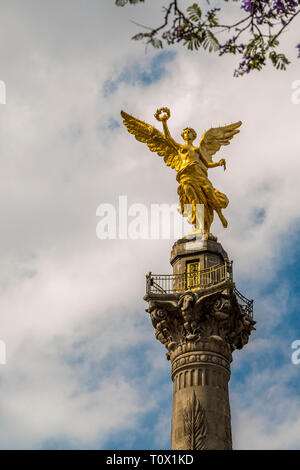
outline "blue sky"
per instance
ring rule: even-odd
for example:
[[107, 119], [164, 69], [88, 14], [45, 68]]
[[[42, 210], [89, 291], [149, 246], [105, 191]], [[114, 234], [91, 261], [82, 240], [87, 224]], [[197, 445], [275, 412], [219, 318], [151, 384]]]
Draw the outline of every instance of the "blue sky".
[[[214, 186], [229, 195], [230, 203], [225, 213], [230, 225], [226, 231], [215, 221], [212, 230], [234, 261], [234, 275], [238, 289], [249, 298], [254, 298], [254, 311], [257, 327], [247, 347], [234, 353], [230, 386], [234, 447], [241, 449], [299, 449], [300, 422], [299, 391], [300, 366], [291, 364], [291, 342], [300, 338], [298, 307], [300, 254], [299, 247], [299, 106], [291, 103], [292, 83], [299, 78], [299, 63], [293, 63], [285, 74], [268, 67], [262, 72], [238, 79], [231, 77], [236, 60], [176, 49], [145, 52], [142, 45], [129, 39], [136, 31], [131, 19], [141, 21], [145, 15], [154, 24], [161, 13], [146, 4], [134, 9], [116, 9], [110, 1], [89, 0], [89, 9], [77, 0], [52, 1], [43, 10], [38, 0], [12, 1], [3, 8], [0, 48], [1, 78], [7, 85], [7, 105], [0, 105], [1, 173], [0, 211], [2, 220], [0, 282], [0, 338], [7, 344], [7, 364], [0, 367], [0, 446], [5, 449], [51, 449], [55, 448], [90, 449], [169, 449], [172, 400], [172, 385], [164, 348], [156, 339], [143, 299], [146, 272], [170, 272], [169, 255], [174, 240], [100, 240], [96, 237], [97, 207], [102, 203], [117, 203], [119, 195], [127, 195], [129, 203], [177, 203], [177, 185], [174, 172], [144, 146], [133, 139], [122, 126], [120, 114], [121, 109], [155, 125], [153, 115], [158, 107], [167, 106], [171, 109], [170, 129], [175, 139], [179, 141], [181, 130], [188, 125], [194, 127], [199, 135], [210, 126], [243, 120], [241, 132], [219, 157], [227, 159], [227, 172], [212, 168], [210, 176]], [[291, 32], [283, 46], [293, 51], [296, 34]], [[119, 36], [109, 36], [111, 23], [118, 26]]]
[[104, 84], [104, 93], [105, 97], [109, 97], [109, 95], [115, 92], [120, 84], [124, 83], [133, 86], [148, 86], [160, 80], [165, 74], [167, 65], [176, 55], [175, 51], [162, 51], [149, 58], [148, 63], [139, 64], [139, 62], [134, 63], [129, 66], [124, 68], [120, 74], [114, 79], [108, 79]]

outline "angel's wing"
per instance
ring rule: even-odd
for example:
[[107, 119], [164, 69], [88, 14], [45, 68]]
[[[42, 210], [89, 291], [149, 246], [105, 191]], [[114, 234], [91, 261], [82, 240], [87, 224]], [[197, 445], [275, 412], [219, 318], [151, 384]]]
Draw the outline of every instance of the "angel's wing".
[[180, 147], [166, 138], [161, 132], [154, 127], [130, 115], [123, 111], [120, 112], [123, 118], [123, 122], [129, 132], [135, 136], [136, 140], [147, 144], [150, 150], [157, 153], [158, 155], [163, 157], [166, 164], [179, 172], [181, 165], [181, 159], [178, 153]]
[[216, 128], [212, 128], [203, 134], [200, 141], [199, 148], [200, 151], [203, 156], [208, 162], [212, 162], [212, 156], [219, 150], [222, 145], [229, 145], [231, 140], [235, 134], [240, 132], [237, 128], [241, 126], [242, 122], [238, 120], [238, 122], [225, 126]]

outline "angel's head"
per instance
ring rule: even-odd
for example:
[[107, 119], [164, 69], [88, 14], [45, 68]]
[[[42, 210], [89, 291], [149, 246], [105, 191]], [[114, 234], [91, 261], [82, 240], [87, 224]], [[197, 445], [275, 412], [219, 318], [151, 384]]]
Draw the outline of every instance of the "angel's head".
[[190, 128], [186, 128], [182, 131], [181, 135], [186, 143], [188, 144], [192, 144], [192, 142], [196, 139], [197, 135], [197, 134], [194, 129]]

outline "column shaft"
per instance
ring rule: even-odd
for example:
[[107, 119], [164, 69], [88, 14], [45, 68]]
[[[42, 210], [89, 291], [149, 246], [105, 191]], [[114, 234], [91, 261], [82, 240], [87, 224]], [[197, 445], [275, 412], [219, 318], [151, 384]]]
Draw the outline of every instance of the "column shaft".
[[212, 352], [195, 351], [177, 356], [172, 362], [173, 396], [172, 435], [172, 449], [217, 450], [228, 450], [232, 449], [231, 429], [230, 408], [228, 390], [228, 384], [230, 377], [229, 363], [226, 358]]

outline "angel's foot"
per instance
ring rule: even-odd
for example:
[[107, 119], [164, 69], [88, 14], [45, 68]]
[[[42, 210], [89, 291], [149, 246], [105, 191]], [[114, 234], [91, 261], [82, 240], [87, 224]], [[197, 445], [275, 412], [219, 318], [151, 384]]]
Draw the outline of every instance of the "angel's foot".
[[188, 238], [189, 239], [197, 238], [201, 236], [202, 238], [203, 233], [204, 233], [202, 229], [196, 228], [195, 230], [191, 232], [187, 235], [183, 237], [184, 239]]
[[204, 240], [208, 240], [217, 241], [217, 237], [212, 234], [213, 233], [207, 232], [205, 234], [204, 232], [203, 239]]
[[228, 224], [227, 220], [222, 216], [221, 221], [224, 228], [227, 228]]
[[227, 228], [228, 224], [227, 220], [226, 220], [221, 211], [220, 209], [219, 211], [217, 211], [219, 217], [224, 228]]

